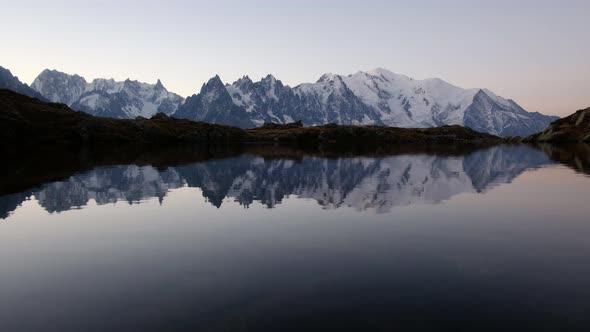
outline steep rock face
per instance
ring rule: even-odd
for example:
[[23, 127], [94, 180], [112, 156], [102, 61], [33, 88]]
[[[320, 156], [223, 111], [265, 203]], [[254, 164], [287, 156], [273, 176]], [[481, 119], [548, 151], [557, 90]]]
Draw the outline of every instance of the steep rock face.
[[46, 69], [35, 79], [31, 86], [51, 102], [63, 103], [67, 105], [71, 105], [79, 99], [82, 94], [86, 91], [87, 82], [84, 78], [77, 75], [70, 75], [53, 70]]
[[43, 96], [33, 89], [26, 84], [23, 83], [7, 69], [0, 66], [0, 89], [6, 89], [23, 94], [27, 96], [39, 99], [44, 101], [46, 100]]
[[225, 86], [231, 97], [235, 105], [245, 109], [252, 122], [256, 125], [260, 125], [264, 123], [286, 123], [293, 122], [293, 108], [300, 104], [300, 100], [296, 97], [291, 88], [282, 84], [282, 82], [271, 75], [269, 75], [258, 82], [253, 82], [247, 75], [230, 85]]
[[84, 78], [77, 75], [71, 75], [53, 70], [44, 70], [33, 82], [32, 87], [42, 95], [53, 102], [63, 103], [78, 111], [82, 111], [93, 115], [117, 118], [134, 118], [138, 116], [148, 118], [160, 112], [169, 115], [175, 112], [184, 101], [182, 97], [167, 91], [159, 80], [154, 84], [143, 83], [128, 79], [122, 82], [118, 82], [112, 79], [96, 79], [89, 83]]
[[326, 74], [321, 77], [315, 84], [303, 84], [293, 89], [300, 98], [303, 103], [299, 109], [293, 111], [298, 120], [300, 117], [304, 123], [316, 125], [330, 123], [357, 125], [360, 124], [384, 124], [381, 118], [379, 111], [362, 100], [360, 95], [352, 90], [346, 83], [344, 78], [338, 75]]
[[[200, 98], [198, 103], [188, 104], [174, 116], [217, 123], [246, 126], [259, 126], [266, 122], [287, 123], [300, 120], [306, 125], [320, 125], [330, 123], [350, 125], [382, 125], [398, 127], [426, 128], [447, 125], [464, 125], [479, 131], [501, 136], [525, 136], [541, 130], [558, 117], [527, 112], [513, 101], [502, 98], [485, 89], [462, 89], [438, 79], [417, 80], [382, 69], [377, 69], [345, 76], [325, 73], [316, 83], [307, 83], [291, 88], [270, 75], [255, 83], [246, 77], [224, 87], [233, 102], [229, 104], [227, 96], [221, 89], [222, 84], [218, 77], [211, 80], [206, 86], [214, 80], [216, 84], [215, 98]], [[239, 119], [229, 118], [228, 113], [239, 114]], [[192, 99], [204, 93], [211, 94], [210, 90], [206, 89]]]
[[590, 108], [586, 108], [578, 111], [571, 115], [553, 122], [550, 126], [543, 131], [539, 133], [526, 138], [525, 141], [551, 142], [555, 143], [564, 142], [583, 142], [590, 143]]
[[548, 126], [548, 122], [552, 121], [558, 118], [543, 115], [539, 113], [527, 112], [518, 105], [513, 100], [505, 100], [495, 96], [490, 91], [480, 90], [475, 95], [472, 103], [466, 110], [464, 118], [464, 125], [478, 131], [487, 132], [500, 136], [526, 136], [541, 131]]
[[235, 104], [232, 98], [218, 76], [215, 76], [202, 86], [200, 93], [187, 98], [186, 102], [178, 110], [174, 115], [177, 118], [182, 118], [206, 122], [216, 124], [223, 124], [246, 128], [255, 126], [246, 109]]

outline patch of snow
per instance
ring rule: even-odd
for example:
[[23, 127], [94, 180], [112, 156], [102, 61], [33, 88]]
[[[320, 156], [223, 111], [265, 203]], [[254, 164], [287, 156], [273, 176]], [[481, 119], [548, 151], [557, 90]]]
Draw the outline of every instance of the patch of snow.
[[80, 101], [80, 104], [82, 104], [92, 109], [96, 109], [98, 108], [99, 100], [100, 96], [97, 94], [94, 94], [83, 97]]

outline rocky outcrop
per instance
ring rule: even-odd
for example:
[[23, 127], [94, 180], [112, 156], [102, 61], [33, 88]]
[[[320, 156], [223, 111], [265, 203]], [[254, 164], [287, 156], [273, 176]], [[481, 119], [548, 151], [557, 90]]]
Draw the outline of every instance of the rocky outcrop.
[[358, 145], [371, 145], [405, 143], [449, 143], [458, 142], [484, 144], [502, 143], [502, 139], [496, 136], [475, 131], [469, 128], [456, 125], [430, 128], [399, 128], [383, 126], [359, 126], [330, 124], [321, 126], [304, 127], [291, 124], [281, 125], [267, 125], [261, 127], [247, 130], [247, 140], [257, 142], [275, 142], [309, 144], [325, 143], [329, 144], [353, 146]]
[[525, 141], [532, 142], [541, 142], [562, 143], [581, 142], [590, 143], [590, 108], [579, 110], [570, 116], [560, 119], [551, 123], [549, 127], [540, 133], [532, 135], [526, 138]]

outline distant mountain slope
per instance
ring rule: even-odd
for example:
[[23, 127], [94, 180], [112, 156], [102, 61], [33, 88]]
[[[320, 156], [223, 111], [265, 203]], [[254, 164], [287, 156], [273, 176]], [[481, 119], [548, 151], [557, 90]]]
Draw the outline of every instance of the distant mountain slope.
[[23, 83], [7, 69], [0, 66], [0, 89], [6, 89], [10, 90], [26, 95], [30, 97], [37, 98], [42, 100], [46, 100], [43, 96], [27, 85]]
[[300, 120], [306, 125], [319, 125], [329, 123], [361, 125], [383, 125], [399, 127], [423, 128], [447, 125], [463, 125], [479, 131], [501, 136], [525, 136], [542, 130], [558, 117], [527, 112], [514, 102], [498, 96], [486, 89], [462, 89], [438, 79], [417, 80], [381, 69], [345, 76], [325, 73], [316, 83], [306, 83], [293, 88], [283, 85], [281, 81], [270, 75], [255, 83], [247, 76], [231, 84], [224, 85], [217, 76], [204, 85], [200, 93], [191, 97], [173, 116], [178, 117], [243, 127], [259, 126], [266, 122], [285, 123]]
[[571, 115], [558, 120], [554, 122], [547, 128], [543, 131], [539, 133], [526, 138], [527, 141], [554, 142], [585, 142], [590, 143], [590, 107], [578, 111]]
[[178, 95], [167, 91], [159, 79], [155, 85], [133, 81], [128, 79], [122, 82], [118, 82], [112, 79], [96, 79], [89, 83], [82, 76], [66, 74], [55, 70], [45, 69], [34, 81], [31, 87], [50, 101], [63, 103], [76, 110], [85, 112], [93, 115], [117, 118], [134, 118], [138, 116], [148, 118], [159, 112], [169, 115], [175, 112], [185, 100]]

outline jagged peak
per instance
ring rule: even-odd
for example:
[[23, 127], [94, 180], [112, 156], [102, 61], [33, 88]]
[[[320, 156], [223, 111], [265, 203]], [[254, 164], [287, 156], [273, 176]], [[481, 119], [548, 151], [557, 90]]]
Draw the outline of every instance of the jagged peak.
[[11, 71], [8, 69], [0, 66], [0, 74], [1, 74], [8, 76], [13, 77], [17, 79], [19, 79], [14, 75], [13, 75]]
[[498, 99], [500, 99], [505, 100], [505, 99], [495, 94], [490, 90], [486, 88], [479, 88], [477, 92], [477, 94], [482, 95], [493, 100]]
[[316, 83], [328, 82], [336, 80], [341, 80], [341, 76], [337, 74], [330, 73], [326, 73], [320, 77]]
[[261, 81], [276, 81], [276, 79], [272, 74], [268, 74], [267, 76], [261, 79]]
[[74, 76], [67, 73], [54, 69], [47, 69], [49, 68], [42, 70], [41, 74], [59, 74], [71, 76]]
[[[13, 74], [12, 73], [9, 69], [2, 67], [0, 67], [0, 74], [4, 75], [9, 77], [9, 79], [13, 79], [17, 81], [17, 83], [22, 84], [28, 87], [28, 85], [24, 83], [20, 82], [19, 78]], [[2, 78], [1, 76], [0, 78]]]
[[43, 70], [39, 75], [39, 76], [42, 75], [46, 75], [56, 73], [61, 73], [56, 70], [52, 70], [47, 68]]
[[244, 76], [235, 81], [232, 85], [237, 85], [239, 86], [247, 84], [249, 85], [249, 84], [253, 83], [253, 82], [248, 75], [244, 75]]
[[205, 83], [203, 85], [201, 89], [201, 92], [209, 90], [214, 90], [225, 89], [225, 85], [222, 81], [219, 75], [216, 75], [210, 79]]
[[210, 79], [209, 80], [206, 84], [208, 85], [210, 84], [214, 84], [212, 83], [216, 84], [219, 83], [223, 84], [223, 83], [219, 75], [217, 73], [215, 76]]
[[165, 88], [162, 83], [160, 79], [157, 79], [157, 81], [155, 85], [155, 89], [161, 90], [165, 90]]
[[36, 77], [40, 78], [48, 76], [53, 76], [70, 77], [84, 80], [84, 82], [87, 82], [85, 78], [77, 74], [71, 74], [54, 69], [50, 69], [46, 68]]
[[243, 81], [246, 82], [252, 82], [251, 78], [247, 75], [245, 75], [243, 76], [236, 81], [241, 82]]
[[485, 89], [480, 88], [476, 88], [477, 92], [475, 93], [474, 98], [483, 98], [487, 100], [491, 100], [493, 99], [491, 95], [486, 92]]
[[130, 88], [136, 90], [134, 89], [139, 89], [143, 84], [141, 83], [137, 80], [132, 80], [129, 78], [128, 78], [123, 82], [123, 86], [126, 88]]

